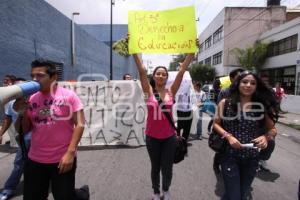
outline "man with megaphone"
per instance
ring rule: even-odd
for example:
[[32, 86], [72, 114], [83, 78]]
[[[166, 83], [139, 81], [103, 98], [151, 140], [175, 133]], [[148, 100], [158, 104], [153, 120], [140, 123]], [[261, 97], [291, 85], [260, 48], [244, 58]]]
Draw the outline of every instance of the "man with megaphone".
[[[2, 144], [2, 137], [6, 131], [8, 134], [10, 138], [10, 144], [11, 146], [15, 146], [16, 144], [14, 137], [15, 135], [15, 131], [13, 127], [11, 125], [11, 118], [6, 115], [8, 107], [8, 104], [1, 104], [0, 102], [1, 115], [2, 115], [4, 114], [4, 118], [2, 122], [2, 125], [0, 131], [0, 144]], [[15, 82], [16, 78], [15, 76], [10, 74], [6, 74], [3, 79], [3, 84], [1, 84], [5, 87], [13, 85]], [[4, 112], [4, 113], [1, 112], [5, 111]]]
[[[19, 131], [16, 127], [16, 133], [14, 135], [18, 144], [18, 148], [15, 156], [13, 168], [8, 178], [5, 182], [4, 187], [0, 194], [0, 200], [5, 200], [10, 198], [13, 196], [16, 189], [20, 181], [21, 177], [23, 173], [24, 164], [27, 157], [27, 153], [30, 145], [31, 134], [29, 133], [28, 133], [23, 136], [18, 134]], [[12, 123], [14, 124], [16, 121], [18, 117], [18, 109], [14, 109], [14, 104], [15, 100], [10, 100], [6, 105], [5, 114], [8, 119], [9, 125]], [[19, 84], [24, 82], [26, 80], [22, 78], [16, 78], [15, 84]], [[2, 96], [4, 95], [3, 93]], [[6, 128], [7, 130], [7, 125]]]
[[57, 85], [57, 73], [56, 68], [52, 61], [41, 59], [31, 62], [31, 76], [33, 80], [38, 82], [41, 86], [40, 91], [32, 95], [28, 101], [17, 101], [16, 105], [19, 109], [25, 111], [19, 113], [19, 121], [24, 133], [31, 131], [32, 135], [31, 146], [28, 155], [24, 170], [24, 200], [42, 200], [47, 199], [50, 182], [51, 183], [52, 193], [55, 200], [73, 200], [75, 197], [75, 184], [76, 158], [76, 150], [84, 130], [84, 120], [83, 106], [78, 96], [72, 91], [61, 87]]

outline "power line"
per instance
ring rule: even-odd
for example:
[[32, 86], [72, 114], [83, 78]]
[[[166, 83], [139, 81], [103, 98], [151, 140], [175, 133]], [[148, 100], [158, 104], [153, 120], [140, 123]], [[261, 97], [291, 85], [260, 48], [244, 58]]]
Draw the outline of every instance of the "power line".
[[[224, 35], [224, 39], [229, 36], [234, 32], [238, 30], [244, 26], [248, 24], [252, 21], [257, 17], [261, 15], [271, 7], [266, 7], [264, 8], [263, 8], [261, 12], [260, 12], [256, 15], [249, 19], [250, 20], [245, 23], [239, 26], [225, 36]], [[286, 2], [288, 0], [283, 0], [282, 3]]]

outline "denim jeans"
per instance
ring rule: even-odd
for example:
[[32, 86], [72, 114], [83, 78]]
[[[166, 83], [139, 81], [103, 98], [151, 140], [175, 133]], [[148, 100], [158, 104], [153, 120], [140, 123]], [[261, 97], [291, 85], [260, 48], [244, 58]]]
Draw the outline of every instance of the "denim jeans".
[[222, 196], [222, 200], [242, 200], [246, 199], [248, 194], [249, 194], [251, 185], [255, 177], [258, 166], [258, 159], [254, 158], [242, 158], [232, 157], [228, 157], [222, 161], [221, 166], [222, 172], [225, 188], [225, 193], [223, 197]]
[[199, 118], [197, 124], [197, 133], [196, 131], [197, 136], [202, 136], [202, 118], [203, 114], [200, 108], [199, 111]]
[[164, 191], [168, 191], [171, 184], [172, 176], [173, 164], [176, 146], [176, 137], [174, 136], [164, 139], [158, 139], [148, 136], [146, 136], [146, 144], [149, 155], [151, 162], [151, 173], [152, 187], [154, 191], [155, 195], [156, 194], [160, 193], [160, 171], [162, 171], [162, 187]]
[[[25, 159], [23, 156], [22, 150], [20, 146], [19, 146], [17, 150], [14, 162], [14, 166], [12, 171], [10, 175], [4, 185], [4, 190], [8, 190], [11, 192], [15, 190], [20, 181], [21, 177], [23, 173], [24, 163], [25, 163]], [[31, 134], [32, 133], [29, 133], [24, 136], [24, 140], [25, 146], [28, 152], [30, 146]]]

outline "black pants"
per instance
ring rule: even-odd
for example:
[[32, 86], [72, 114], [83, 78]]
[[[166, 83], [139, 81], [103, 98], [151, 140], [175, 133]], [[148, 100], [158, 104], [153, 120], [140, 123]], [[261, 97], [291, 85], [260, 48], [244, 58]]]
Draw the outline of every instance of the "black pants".
[[221, 153], [215, 153], [213, 163], [213, 168], [214, 170], [218, 170], [221, 164], [222, 158], [223, 158], [223, 154]]
[[183, 112], [181, 111], [177, 111], [177, 115], [178, 119], [177, 124], [177, 134], [180, 135], [180, 131], [183, 130], [182, 138], [183, 136], [186, 140], [187, 141], [189, 137], [190, 133], [191, 126], [193, 117], [192, 112], [192, 111]]
[[212, 127], [214, 119], [212, 118], [209, 122], [208, 127], [209, 128], [207, 128], [209, 133], [213, 132], [212, 131]]
[[76, 159], [75, 159], [72, 170], [63, 174], [59, 174], [58, 163], [50, 164], [44, 164], [33, 161], [29, 159], [25, 162], [24, 175], [24, 193], [23, 200], [46, 200], [48, 196], [49, 186], [51, 182], [52, 193], [55, 200], [74, 200], [75, 196], [75, 181], [76, 163]]
[[174, 136], [170, 137], [166, 139], [158, 139], [148, 136], [146, 136], [146, 144], [149, 155], [151, 162], [151, 173], [152, 187], [154, 191], [155, 195], [156, 194], [160, 193], [160, 169], [162, 172], [162, 185], [163, 191], [168, 191], [171, 184], [172, 177], [172, 173], [174, 157], [176, 146], [176, 137]]

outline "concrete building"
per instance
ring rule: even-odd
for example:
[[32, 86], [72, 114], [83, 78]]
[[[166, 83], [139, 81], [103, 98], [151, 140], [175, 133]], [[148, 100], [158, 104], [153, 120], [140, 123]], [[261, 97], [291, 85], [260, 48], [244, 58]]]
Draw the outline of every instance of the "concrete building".
[[258, 39], [265, 43], [269, 43], [268, 52], [268, 57], [263, 67], [262, 75], [265, 77], [268, 77], [270, 85], [274, 85], [276, 82], [280, 82], [287, 93], [290, 94], [300, 95], [300, 36], [300, 16], [286, 23], [276, 27], [262, 34]]
[[199, 39], [200, 43], [200, 50], [198, 56], [198, 62], [209, 65], [212, 65], [216, 70], [218, 76], [228, 75], [231, 70], [239, 65], [233, 52], [235, 48], [243, 49], [254, 44], [259, 38], [262, 33], [286, 22], [286, 7], [280, 6], [270, 6], [268, 7], [225, 7], [214, 19], [200, 35]]
[[[92, 75], [102, 74], [109, 78], [110, 68], [109, 70], [110, 62], [109, 58], [110, 52], [107, 36], [102, 35], [109, 35], [109, 25], [104, 26], [96, 25], [94, 27], [75, 24], [75, 65], [72, 65], [72, 33], [71, 20], [49, 4], [43, 0], [12, 0], [14, 1], [6, 0], [0, 2], [0, 72], [1, 76], [8, 74], [13, 74], [24, 77], [29, 79], [31, 61], [41, 57], [50, 59], [55, 61], [60, 71], [60, 78], [63, 80], [72, 80], [77, 79], [79, 75], [86, 74], [86, 80], [97, 79]], [[136, 78], [137, 73], [133, 59], [130, 57], [126, 58], [113, 53], [113, 79], [122, 79], [123, 73], [130, 73]], [[113, 30], [113, 39], [117, 40], [124, 36], [127, 31], [127, 25], [116, 25]]]

